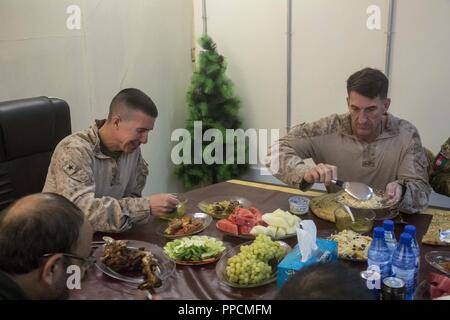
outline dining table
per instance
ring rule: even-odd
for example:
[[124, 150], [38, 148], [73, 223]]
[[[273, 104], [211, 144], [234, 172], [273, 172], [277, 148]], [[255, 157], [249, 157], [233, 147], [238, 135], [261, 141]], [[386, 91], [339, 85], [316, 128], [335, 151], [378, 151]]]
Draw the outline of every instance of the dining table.
[[[94, 267], [88, 271], [81, 284], [81, 289], [72, 290], [70, 298], [76, 300], [141, 300], [145, 299], [162, 300], [180, 299], [199, 300], [270, 300], [275, 298], [279, 289], [275, 281], [262, 286], [249, 288], [238, 288], [232, 287], [220, 280], [216, 272], [216, 263], [201, 265], [177, 265], [171, 275], [164, 280], [161, 287], [148, 290], [138, 290], [137, 285], [116, 279], [106, 274], [99, 268]], [[186, 207], [186, 213], [201, 212], [197, 204], [206, 199], [216, 197], [242, 197], [250, 201], [252, 205], [263, 213], [272, 212], [279, 208], [283, 210], [289, 210], [288, 198], [294, 195], [300, 195], [310, 198], [323, 194], [323, 191], [301, 191], [295, 188], [271, 184], [240, 180], [231, 180], [214, 184], [191, 190], [181, 195], [187, 200]], [[95, 233], [94, 240], [101, 241], [104, 236], [125, 240], [137, 240], [153, 244], [163, 248], [167, 242], [174, 240], [164, 237], [158, 230], [168, 224], [166, 220], [151, 216], [147, 224], [134, 226], [131, 230], [121, 233]], [[420, 240], [427, 230], [432, 218], [430, 214], [403, 214], [402, 219], [416, 227], [420, 251], [419, 283], [427, 278], [429, 272], [437, 272], [424, 258], [427, 252], [437, 250], [450, 251], [450, 247], [440, 247], [422, 244]], [[249, 240], [224, 233], [216, 227], [216, 219], [211, 224], [199, 234], [214, 237], [222, 241], [228, 250]], [[336, 230], [334, 223], [320, 219], [311, 210], [305, 214], [300, 216], [302, 220], [313, 220], [317, 227], [318, 234]], [[342, 261], [350, 267], [361, 271], [367, 269], [367, 262]], [[395, 232], [398, 238], [404, 226], [404, 221], [395, 224]], [[282, 240], [292, 247], [298, 243], [295, 236]], [[382, 226], [383, 221], [375, 221], [375, 225]], [[445, 211], [450, 215], [450, 209], [441, 208]], [[94, 246], [95, 251], [100, 248]]]

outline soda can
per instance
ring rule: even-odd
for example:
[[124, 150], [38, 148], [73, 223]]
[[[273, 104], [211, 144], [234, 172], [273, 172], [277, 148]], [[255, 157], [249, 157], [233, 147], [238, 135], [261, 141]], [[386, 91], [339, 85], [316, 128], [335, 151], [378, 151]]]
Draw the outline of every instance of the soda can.
[[405, 283], [402, 279], [394, 277], [388, 277], [384, 279], [383, 279], [382, 283], [381, 294], [381, 299], [384, 300], [404, 300], [405, 298]]

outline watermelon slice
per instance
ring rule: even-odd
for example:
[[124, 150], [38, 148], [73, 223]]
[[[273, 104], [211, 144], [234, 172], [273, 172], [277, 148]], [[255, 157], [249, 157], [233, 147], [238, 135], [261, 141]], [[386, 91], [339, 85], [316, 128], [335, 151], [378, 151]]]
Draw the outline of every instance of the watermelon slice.
[[230, 221], [226, 219], [222, 219], [217, 222], [217, 228], [220, 230], [237, 235], [239, 234], [238, 231], [238, 226]]
[[240, 225], [239, 227], [238, 225], [239, 234], [250, 234], [251, 229], [252, 231], [253, 226], [248, 226]]

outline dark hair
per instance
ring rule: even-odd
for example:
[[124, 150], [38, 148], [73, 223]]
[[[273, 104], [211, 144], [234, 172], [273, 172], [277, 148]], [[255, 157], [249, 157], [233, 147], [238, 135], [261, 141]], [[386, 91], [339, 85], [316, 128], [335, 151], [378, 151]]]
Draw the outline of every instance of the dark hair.
[[350, 96], [350, 92], [354, 91], [366, 97], [373, 99], [377, 97], [383, 99], [387, 98], [388, 89], [389, 85], [389, 81], [387, 77], [379, 70], [370, 68], [365, 68], [361, 70], [356, 72], [349, 77], [347, 81], [347, 92]]
[[[18, 200], [0, 213], [0, 270], [13, 274], [24, 274], [38, 268], [43, 255], [49, 253], [71, 253], [76, 247], [84, 218], [84, 214], [77, 206], [61, 195], [50, 193], [41, 193], [28, 196]], [[32, 201], [32, 205], [19, 205], [27, 201]]]
[[122, 90], [112, 99], [109, 112], [108, 119], [111, 119], [113, 115], [117, 114], [119, 105], [123, 105], [132, 110], [140, 111], [153, 118], [157, 118], [158, 114], [158, 111], [154, 103], [149, 96], [140, 90], [135, 88], [127, 88]]
[[374, 299], [374, 296], [366, 286], [364, 281], [360, 276], [359, 271], [347, 265], [340, 261], [335, 262], [315, 264], [304, 268], [290, 277], [278, 293], [276, 299], [281, 300], [306, 300], [310, 299], [321, 300], [347, 300], [351, 299], [368, 300]]

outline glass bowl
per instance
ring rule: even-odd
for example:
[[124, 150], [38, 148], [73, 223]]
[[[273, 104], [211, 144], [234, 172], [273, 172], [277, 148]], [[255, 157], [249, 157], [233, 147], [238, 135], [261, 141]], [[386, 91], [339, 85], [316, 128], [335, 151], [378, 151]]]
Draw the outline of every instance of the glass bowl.
[[[352, 211], [356, 209], [361, 210], [369, 210], [374, 212], [376, 216], [375, 216], [374, 220], [381, 220], [392, 219], [396, 217], [399, 213], [398, 208], [398, 203], [391, 202], [383, 200], [372, 205], [371, 207], [369, 202], [363, 201], [359, 201], [353, 198], [344, 191], [341, 191], [336, 194], [336, 201], [342, 205], [346, 205], [352, 209]], [[384, 196], [384, 192], [379, 190], [374, 190], [374, 196], [381, 198]]]
[[344, 207], [339, 207], [335, 209], [334, 214], [336, 227], [339, 231], [346, 230], [352, 230], [358, 233], [367, 233], [371, 231], [373, 227], [376, 214], [373, 210], [369, 209], [356, 209], [354, 208], [350, 209], [354, 217], [355, 221], [352, 221], [351, 217], [347, 211]]

